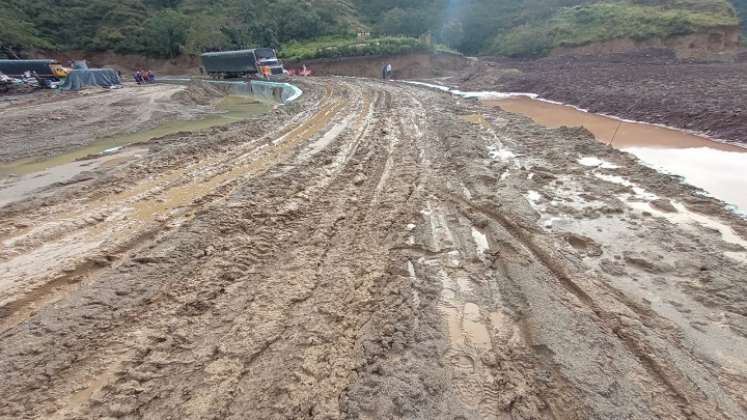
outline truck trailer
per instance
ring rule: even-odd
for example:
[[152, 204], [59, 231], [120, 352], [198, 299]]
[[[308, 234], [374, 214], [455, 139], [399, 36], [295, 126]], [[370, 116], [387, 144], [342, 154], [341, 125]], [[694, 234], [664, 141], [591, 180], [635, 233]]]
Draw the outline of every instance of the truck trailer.
[[47, 59], [35, 59], [31, 60], [11, 59], [2, 59], [0, 62], [0, 72], [1, 72], [10, 77], [17, 78], [23, 77], [25, 72], [33, 73], [34, 72], [41, 78], [50, 78], [57, 77], [54, 71], [54, 68], [59, 65], [55, 60]]
[[252, 49], [231, 51], [205, 53], [201, 55], [202, 65], [205, 71], [211, 78], [222, 79], [238, 78], [260, 74], [264, 76], [282, 75], [284, 71], [282, 64], [277, 57], [276, 50], [269, 48]]

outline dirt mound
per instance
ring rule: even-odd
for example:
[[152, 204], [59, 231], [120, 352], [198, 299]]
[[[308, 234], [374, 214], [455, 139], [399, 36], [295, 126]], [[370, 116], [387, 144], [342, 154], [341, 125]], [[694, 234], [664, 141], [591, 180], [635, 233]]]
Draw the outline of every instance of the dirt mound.
[[333, 75], [377, 78], [381, 78], [382, 68], [387, 64], [392, 64], [394, 71], [394, 79], [412, 79], [438, 77], [447, 75], [455, 71], [460, 71], [474, 63], [460, 55], [443, 53], [435, 54], [416, 53], [412, 54], [385, 56], [346, 57], [333, 59], [323, 59], [299, 61], [289, 61], [284, 64], [289, 68], [299, 68], [305, 64], [317, 76]]
[[[39, 159], [85, 147], [111, 134], [136, 131], [154, 127], [165, 120], [194, 118], [198, 112], [193, 105], [209, 99], [213, 93], [206, 87], [197, 86], [190, 89], [175, 85], [159, 85], [137, 86], [133, 84], [120, 89], [111, 90], [93, 89], [80, 93], [43, 91], [11, 100], [3, 101], [0, 116], [0, 124], [3, 128], [3, 147], [0, 153], [0, 163], [29, 158]], [[171, 96], [187, 90], [181, 101], [173, 101]]]
[[186, 105], [209, 105], [216, 99], [224, 96], [227, 94], [213, 84], [197, 81], [192, 81], [187, 87], [187, 88], [178, 92], [173, 95], [172, 99], [177, 102]]

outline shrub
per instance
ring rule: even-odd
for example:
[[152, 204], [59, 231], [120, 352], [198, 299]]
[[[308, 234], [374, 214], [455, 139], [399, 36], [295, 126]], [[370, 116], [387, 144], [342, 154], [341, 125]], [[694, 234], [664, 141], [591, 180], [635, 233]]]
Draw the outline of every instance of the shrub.
[[664, 38], [692, 33], [701, 28], [720, 25], [737, 25], [736, 17], [726, 12], [715, 14], [710, 10], [702, 11], [682, 9], [669, 9], [658, 6], [646, 6], [628, 3], [600, 3], [566, 8], [547, 21], [519, 27], [496, 37], [491, 48], [492, 52], [504, 55], [519, 57], [532, 57], [546, 55], [555, 48], [580, 46], [614, 39], [627, 38], [639, 41], [654, 38]]
[[360, 41], [354, 36], [333, 36], [323, 37], [306, 41], [295, 41], [284, 45], [280, 50], [280, 57], [287, 60], [304, 60], [320, 58], [332, 58], [348, 56], [393, 55], [421, 51], [430, 51], [431, 47], [417, 39], [406, 37], [381, 37]]

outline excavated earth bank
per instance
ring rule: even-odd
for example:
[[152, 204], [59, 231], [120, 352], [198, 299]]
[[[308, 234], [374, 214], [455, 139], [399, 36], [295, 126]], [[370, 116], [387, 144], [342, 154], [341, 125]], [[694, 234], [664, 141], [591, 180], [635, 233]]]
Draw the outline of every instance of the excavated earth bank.
[[524, 118], [414, 86], [349, 78], [318, 78], [300, 83], [306, 93], [299, 103], [224, 128], [167, 136], [149, 144], [148, 152], [99, 167], [77, 181], [0, 208], [0, 419], [227, 419], [396, 418], [419, 419], [743, 419], [747, 414], [747, 336], [746, 261], [747, 223], [723, 209], [723, 204], [637, 163], [634, 157], [598, 143], [585, 130], [544, 129]]
[[458, 78], [464, 90], [492, 90], [535, 93], [544, 98], [577, 106], [596, 113], [604, 113], [627, 119], [665, 125], [705, 133], [713, 137], [747, 145], [747, 106], [744, 100], [747, 95], [747, 61], [739, 60], [735, 63], [696, 63], [678, 62], [671, 52], [660, 50], [644, 50], [634, 53], [597, 56], [561, 56], [532, 61], [484, 61]]

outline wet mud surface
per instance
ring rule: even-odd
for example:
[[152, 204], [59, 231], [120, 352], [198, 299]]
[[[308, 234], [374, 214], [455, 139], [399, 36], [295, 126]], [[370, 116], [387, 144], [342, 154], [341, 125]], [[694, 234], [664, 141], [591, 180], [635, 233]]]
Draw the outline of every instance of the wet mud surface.
[[534, 121], [546, 127], [556, 128], [564, 126], [573, 127], [582, 127], [590, 131], [598, 141], [635, 155], [644, 164], [667, 173], [683, 177], [685, 183], [704, 189], [705, 194], [711, 195], [735, 207], [735, 211], [747, 216], [747, 180], [742, 173], [747, 166], [747, 148], [732, 144], [713, 141], [707, 138], [687, 133], [680, 130], [667, 128], [645, 123], [628, 122], [592, 113], [580, 111], [571, 106], [556, 104], [526, 97], [515, 97], [493, 101], [482, 101], [486, 104], [497, 106], [504, 110], [528, 116]]
[[0, 97], [0, 124], [3, 128], [0, 137], [2, 148], [0, 155], [0, 167], [4, 174], [12, 172], [12, 167], [5, 168], [9, 163], [24, 159], [32, 160], [52, 157], [83, 148], [113, 135], [130, 133], [155, 128], [165, 121], [195, 119], [211, 111], [210, 100], [221, 97], [221, 92], [210, 92], [209, 88], [198, 87], [187, 90], [184, 86], [168, 85], [142, 85], [128, 84], [124, 88], [111, 90], [92, 89], [75, 92], [42, 91], [27, 95]]
[[538, 94], [544, 98], [577, 106], [595, 113], [603, 113], [627, 119], [659, 124], [704, 133], [712, 137], [747, 145], [747, 108], [744, 100], [747, 96], [747, 62], [698, 64], [692, 63], [677, 63], [655, 51], [648, 55], [633, 57], [621, 56], [597, 57], [558, 57], [526, 62], [482, 62], [468, 76], [458, 77], [464, 90], [494, 90], [510, 92], [529, 92]]
[[87, 177], [0, 208], [0, 418], [65, 419], [113, 418], [132, 419], [354, 418], [461, 419], [741, 419], [747, 415], [746, 317], [747, 223], [725, 210], [722, 203], [638, 163], [634, 157], [595, 141], [585, 129], [544, 129], [526, 118], [411, 85], [347, 78], [320, 78], [299, 82], [306, 95], [296, 104], [230, 126], [167, 136], [148, 145], [147, 151], [95, 168]]

